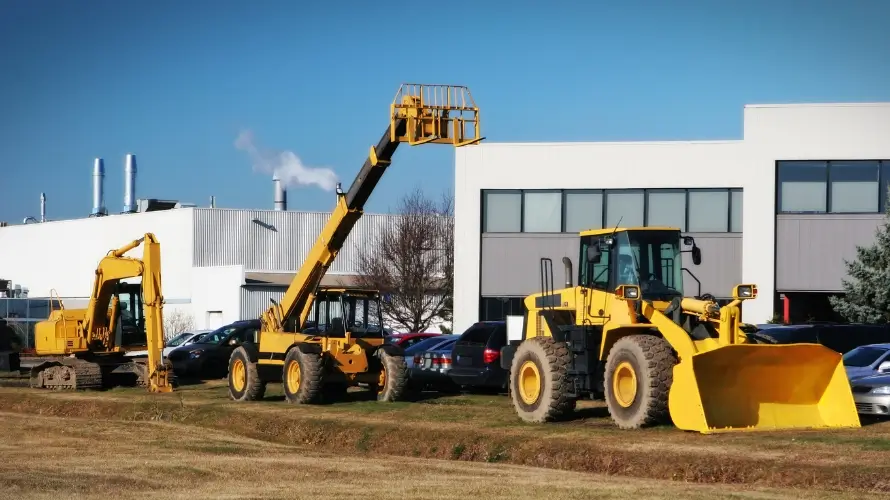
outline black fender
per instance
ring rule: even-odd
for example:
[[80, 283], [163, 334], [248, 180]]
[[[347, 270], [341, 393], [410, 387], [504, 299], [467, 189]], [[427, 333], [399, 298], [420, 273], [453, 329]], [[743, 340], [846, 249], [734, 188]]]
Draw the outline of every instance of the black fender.
[[503, 370], [511, 371], [512, 361], [518, 346], [518, 343], [514, 344], [507, 345], [501, 348], [500, 355], [500, 365]]

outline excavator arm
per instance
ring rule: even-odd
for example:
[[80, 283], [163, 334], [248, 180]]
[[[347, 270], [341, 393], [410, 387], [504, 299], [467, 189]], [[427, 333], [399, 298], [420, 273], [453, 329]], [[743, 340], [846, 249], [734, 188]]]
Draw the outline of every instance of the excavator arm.
[[274, 303], [262, 315], [263, 331], [299, 331], [306, 322], [317, 289], [326, 271], [333, 262], [358, 219], [362, 216], [365, 204], [389, 165], [400, 143], [406, 142], [410, 145], [433, 144], [449, 144], [458, 147], [480, 143], [478, 110], [467, 87], [444, 85], [402, 84], [391, 105], [390, 124], [376, 145], [370, 148], [369, 155], [346, 194], [337, 188], [337, 204], [329, 219], [288, 288], [280, 303]]
[[[146, 233], [143, 237], [133, 241], [118, 249], [110, 251], [100, 262], [96, 269], [93, 288], [82, 327], [82, 335], [90, 346], [100, 342], [104, 351], [111, 351], [119, 347], [115, 345], [115, 334], [114, 327], [117, 314], [117, 302], [114, 293], [116, 285], [122, 280], [137, 277], [142, 277], [143, 306], [148, 356], [148, 387], [153, 392], [167, 392], [171, 390], [166, 368], [162, 358], [162, 352], [164, 347], [163, 328], [163, 299], [161, 281], [160, 245], [154, 234]], [[142, 260], [123, 256], [129, 251], [144, 244], [143, 256]], [[109, 305], [113, 309], [109, 315]]]

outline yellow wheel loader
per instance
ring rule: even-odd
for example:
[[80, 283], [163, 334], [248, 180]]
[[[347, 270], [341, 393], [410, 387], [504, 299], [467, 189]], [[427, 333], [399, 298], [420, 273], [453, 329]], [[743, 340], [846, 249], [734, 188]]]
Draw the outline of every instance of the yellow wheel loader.
[[398, 346], [386, 344], [378, 291], [318, 288], [323, 276], [338, 254], [355, 223], [362, 215], [365, 204], [388, 166], [399, 144], [448, 144], [458, 147], [476, 144], [483, 140], [479, 133], [478, 110], [467, 87], [444, 85], [402, 84], [390, 108], [390, 124], [377, 144], [371, 147], [368, 157], [348, 191], [344, 193], [337, 185], [337, 203], [329, 219], [279, 303], [275, 302], [263, 313], [258, 338], [239, 347], [231, 354], [228, 376], [229, 393], [232, 400], [247, 401], [261, 399], [269, 382], [282, 382], [287, 402], [300, 404], [315, 403], [338, 396], [352, 386], [365, 384], [376, 393], [379, 401], [395, 401], [402, 397], [407, 379], [407, 371], [403, 352]]
[[[35, 325], [35, 355], [43, 360], [31, 368], [30, 387], [62, 390], [93, 389], [115, 385], [114, 379], [135, 378], [136, 384], [146, 386], [150, 392], [172, 392], [172, 366], [161, 357], [164, 348], [161, 276], [160, 245], [153, 234], [147, 232], [143, 237], [108, 253], [98, 264], [87, 309], [66, 309], [59, 299], [59, 310], [53, 305], [49, 318]], [[131, 359], [124, 354], [131, 349], [148, 348], [147, 360]], [[144, 243], [143, 258], [139, 259], [124, 256], [127, 252]], [[126, 283], [122, 280], [141, 277], [141, 283]]]
[[856, 427], [860, 424], [840, 353], [818, 344], [777, 345], [759, 342], [755, 333], [746, 334], [741, 321], [741, 302], [757, 297], [756, 285], [738, 284], [732, 291], [733, 300], [722, 306], [711, 296], [686, 297], [683, 288], [683, 271], [681, 253], [691, 252], [694, 265], [701, 263], [701, 252], [693, 237], [683, 236], [678, 228], [618, 228], [580, 232], [578, 286], [572, 286], [572, 260], [565, 257], [566, 288], [553, 290], [552, 260], [541, 259], [541, 292], [526, 297], [521, 340], [513, 340], [502, 350], [501, 365], [510, 371], [510, 394], [517, 414], [527, 422], [545, 422], [568, 417], [579, 399], [604, 399], [614, 423], [624, 430], [671, 422], [680, 429], [707, 433], [737, 430], [767, 430], [799, 428]]

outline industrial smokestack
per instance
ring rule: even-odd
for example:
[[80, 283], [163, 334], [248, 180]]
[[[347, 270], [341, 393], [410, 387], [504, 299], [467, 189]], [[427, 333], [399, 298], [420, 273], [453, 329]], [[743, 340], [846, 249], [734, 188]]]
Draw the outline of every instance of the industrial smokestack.
[[104, 178], [105, 174], [104, 163], [101, 158], [97, 158], [94, 160], [93, 179], [93, 198], [91, 215], [94, 216], [107, 215], [104, 199]]
[[215, 201], [215, 197], [216, 196], [212, 195], [210, 197], [210, 208], [215, 208], [216, 206]]
[[123, 213], [136, 212], [136, 200], [135, 196], [136, 188], [136, 175], [137, 171], [135, 155], [127, 153], [125, 161], [125, 173], [124, 196], [124, 204]]
[[284, 189], [280, 179], [277, 176], [273, 176], [274, 192], [274, 210], [279, 211], [287, 211], [287, 203], [286, 190]]
[[41, 193], [40, 198], [40, 221], [42, 222], [46, 222], [46, 198], [45, 193]]

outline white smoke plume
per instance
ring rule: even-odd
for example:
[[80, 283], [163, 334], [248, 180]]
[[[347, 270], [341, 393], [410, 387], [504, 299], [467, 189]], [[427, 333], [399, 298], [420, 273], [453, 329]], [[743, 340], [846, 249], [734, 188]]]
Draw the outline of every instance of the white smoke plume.
[[299, 157], [290, 151], [274, 151], [262, 150], [256, 146], [253, 132], [249, 130], [243, 130], [238, 136], [234, 143], [236, 148], [247, 153], [251, 158], [253, 171], [277, 176], [284, 187], [295, 185], [315, 185], [326, 191], [334, 190], [338, 181], [337, 175], [331, 168], [323, 167], [310, 167], [304, 164]]

